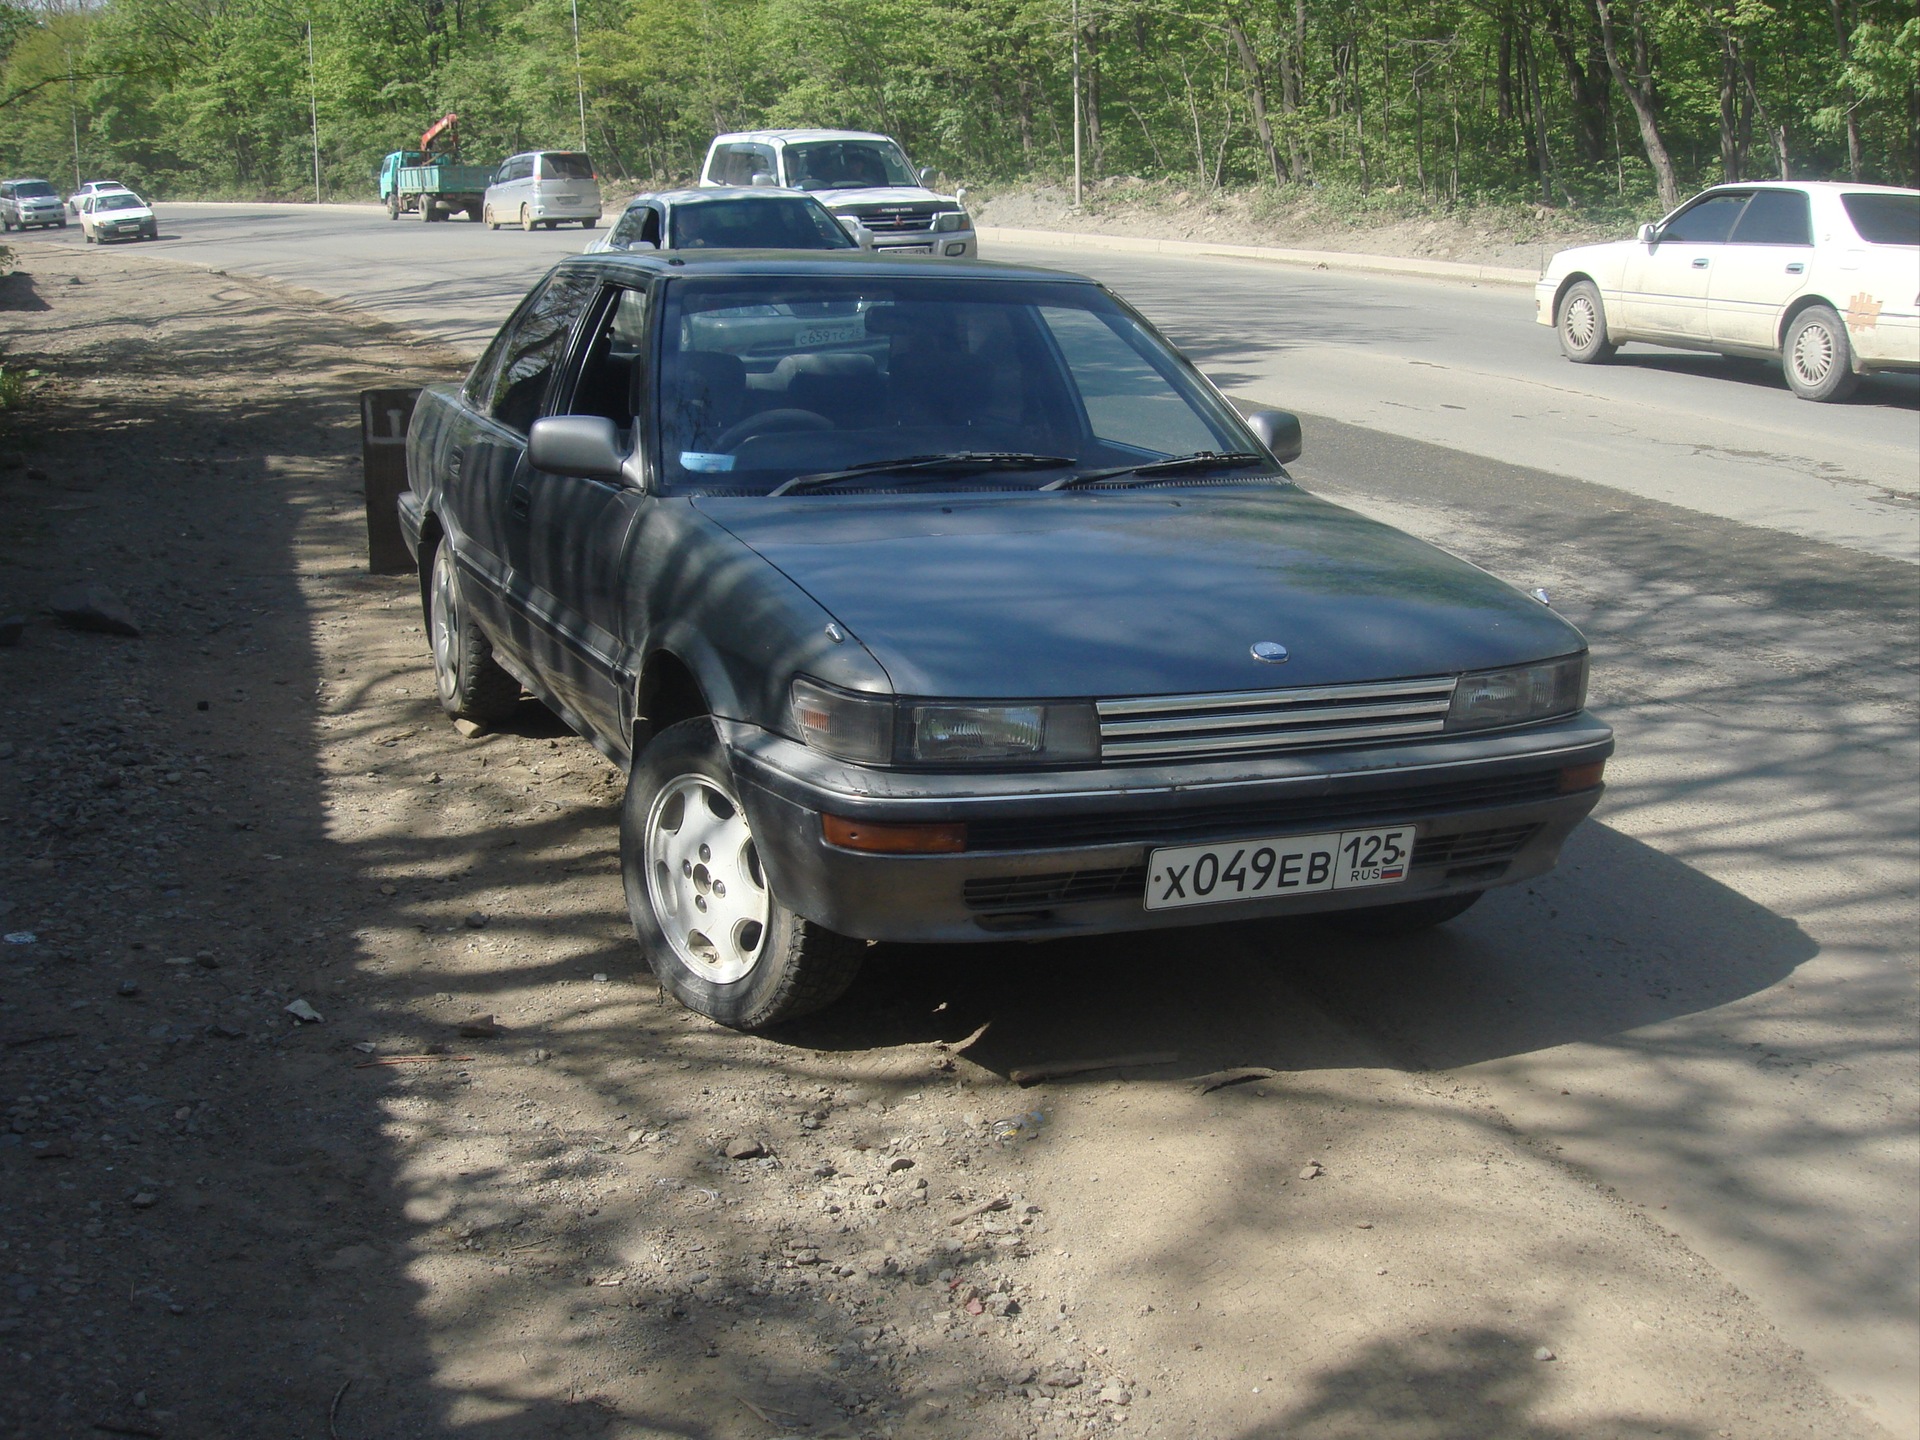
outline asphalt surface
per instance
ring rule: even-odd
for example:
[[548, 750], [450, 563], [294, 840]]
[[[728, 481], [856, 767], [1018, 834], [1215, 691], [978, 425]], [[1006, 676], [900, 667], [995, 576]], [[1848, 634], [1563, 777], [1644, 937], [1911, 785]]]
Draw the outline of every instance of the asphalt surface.
[[[996, 256], [1095, 273], [1139, 306], [1238, 397], [1287, 404], [1307, 417], [1302, 483], [1442, 543], [1524, 587], [1543, 585], [1594, 644], [1593, 705], [1620, 733], [1607, 798], [1551, 878], [1491, 896], [1465, 918], [1420, 941], [1291, 956], [1261, 1000], [1344, 1042], [1322, 1062], [1437, 1074], [1481, 1087], [1505, 1123], [1645, 1211], [1753, 1299], [1838, 1392], [1903, 1440], [1920, 1435], [1920, 1037], [1914, 984], [1920, 866], [1920, 622], [1914, 562], [1920, 559], [1920, 382], [1882, 376], [1840, 407], [1799, 403], [1767, 368], [1646, 349], [1599, 368], [1564, 363], [1522, 291], [1210, 261], [1007, 248]], [[352, 303], [471, 352], [542, 268], [590, 237], [389, 221], [374, 210], [165, 206], [155, 255], [284, 281]], [[1256, 929], [1208, 931], [1231, 969], [1265, 963]], [[72, 230], [26, 238], [23, 263], [53, 275]], [[1078, 995], [1090, 1019], [1125, 1027], [1123, 994]], [[1069, 999], [1067, 980], [1036, 980], [1035, 1010]], [[1154, 942], [1109, 941], [1123, 957]]]

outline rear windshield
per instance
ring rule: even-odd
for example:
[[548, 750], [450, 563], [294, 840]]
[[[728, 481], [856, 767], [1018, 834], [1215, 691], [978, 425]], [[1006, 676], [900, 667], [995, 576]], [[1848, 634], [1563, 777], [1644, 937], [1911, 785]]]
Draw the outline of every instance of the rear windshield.
[[16, 184], [12, 189], [17, 198], [57, 198], [57, 193], [52, 185], [45, 181], [24, 181]]
[[671, 225], [671, 246], [676, 249], [719, 248], [836, 249], [856, 248], [853, 241], [821, 204], [808, 199], [741, 199], [684, 204], [673, 209]]
[[1855, 229], [1863, 240], [1870, 244], [1920, 246], [1920, 196], [1869, 192], [1843, 193], [1842, 203]]
[[572, 180], [594, 180], [595, 173], [589, 157], [584, 154], [572, 153], [548, 153], [541, 157], [540, 178]]
[[124, 192], [102, 194], [96, 201], [94, 207], [97, 211], [105, 211], [140, 208], [143, 204], [136, 195]]

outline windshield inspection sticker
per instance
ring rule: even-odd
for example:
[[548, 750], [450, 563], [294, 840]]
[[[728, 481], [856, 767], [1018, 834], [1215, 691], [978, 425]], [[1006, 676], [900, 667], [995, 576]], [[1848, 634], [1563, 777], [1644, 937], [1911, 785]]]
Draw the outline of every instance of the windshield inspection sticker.
[[731, 471], [734, 467], [735, 457], [729, 454], [687, 451], [679, 454], [680, 465], [685, 470], [698, 473], [713, 473]]

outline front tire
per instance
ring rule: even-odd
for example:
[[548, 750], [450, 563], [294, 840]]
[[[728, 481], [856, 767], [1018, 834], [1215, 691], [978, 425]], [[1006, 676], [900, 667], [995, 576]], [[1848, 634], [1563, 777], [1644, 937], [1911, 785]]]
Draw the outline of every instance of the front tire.
[[1609, 340], [1602, 298], [1593, 282], [1582, 280], [1570, 287], [1561, 297], [1555, 328], [1562, 353], [1575, 364], [1599, 363], [1611, 358], [1618, 346]]
[[520, 228], [525, 232], [532, 233], [536, 228], [536, 224], [527, 206], [521, 206], [519, 218]]
[[774, 894], [761, 863], [752, 831], [711, 721], [702, 717], [675, 724], [655, 737], [636, 758], [628, 783], [621, 821], [621, 861], [626, 894], [635, 932], [662, 987], [688, 1008], [729, 1028], [755, 1031], [822, 1008], [842, 996], [858, 972], [866, 946], [796, 915]]
[[1781, 366], [1789, 386], [1799, 398], [1819, 402], [1840, 401], [1852, 393], [1859, 380], [1854, 372], [1846, 327], [1836, 312], [1825, 305], [1814, 305], [1801, 312], [1787, 328]]
[[494, 660], [491, 643], [470, 615], [464, 601], [451, 545], [444, 539], [433, 549], [427, 599], [427, 621], [437, 693], [443, 709], [452, 718], [487, 725], [506, 718], [519, 706], [520, 684]]

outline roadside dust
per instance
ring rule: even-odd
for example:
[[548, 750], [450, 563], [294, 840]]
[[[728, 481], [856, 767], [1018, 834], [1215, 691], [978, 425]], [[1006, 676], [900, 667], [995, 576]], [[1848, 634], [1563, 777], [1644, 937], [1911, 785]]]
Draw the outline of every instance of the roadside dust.
[[1035, 185], [1004, 191], [986, 190], [968, 206], [982, 225], [1317, 250], [1538, 269], [1558, 250], [1574, 245], [1627, 237], [1633, 225], [1597, 221], [1576, 211], [1517, 205], [1394, 215], [1392, 193], [1383, 191], [1371, 211], [1342, 215], [1310, 194], [1281, 201], [1271, 191], [1224, 189], [1119, 176], [1084, 185], [1082, 207], [1074, 209], [1070, 186]]
[[[1311, 927], [1226, 926], [1144, 939], [918, 952], [881, 950], [840, 1008], [769, 1038], [738, 1037], [663, 1004], [628, 934], [612, 841], [620, 778], [531, 701], [503, 731], [462, 739], [436, 708], [414, 582], [365, 575], [355, 391], [458, 373], [452, 358], [261, 285], [109, 253], [29, 257], [0, 302], [9, 352], [43, 371], [0, 444], [0, 612], [29, 620], [18, 646], [0, 649], [0, 930], [0, 1432], [27, 1440], [109, 1433], [174, 1437], [1060, 1437], [1092, 1434], [1362, 1440], [1864, 1436], [1745, 1299], [1642, 1211], [1515, 1135], [1471, 1085], [1394, 1070], [1286, 981], [1286, 951], [1353, 944]], [[54, 590], [84, 580], [112, 586], [144, 628], [140, 639], [64, 630], [41, 611]], [[1016, 1088], [1013, 1068], [1169, 1049], [1180, 1062]], [[1191, 1077], [1254, 1064], [1277, 1073], [1204, 1094]]]

